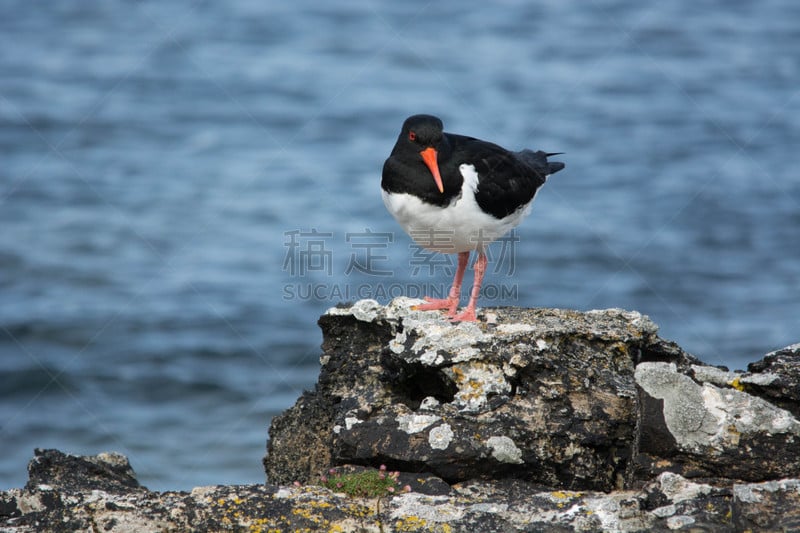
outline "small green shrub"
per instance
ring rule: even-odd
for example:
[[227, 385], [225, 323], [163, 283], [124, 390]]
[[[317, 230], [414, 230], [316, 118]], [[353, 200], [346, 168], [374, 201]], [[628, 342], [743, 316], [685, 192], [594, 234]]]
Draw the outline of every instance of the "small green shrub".
[[341, 472], [334, 468], [330, 469], [328, 474], [320, 476], [320, 484], [336, 492], [342, 492], [352, 497], [378, 498], [401, 492], [408, 492], [412, 489], [407, 485], [401, 488], [398, 481], [399, 472], [387, 472], [385, 465], [381, 465], [379, 470], [370, 469], [357, 472]]

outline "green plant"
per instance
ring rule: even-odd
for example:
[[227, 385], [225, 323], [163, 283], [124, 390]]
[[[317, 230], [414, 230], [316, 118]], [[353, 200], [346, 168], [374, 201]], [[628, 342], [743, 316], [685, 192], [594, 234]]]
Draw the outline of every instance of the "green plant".
[[399, 472], [387, 472], [386, 465], [381, 465], [378, 470], [370, 469], [357, 472], [341, 472], [334, 468], [330, 469], [327, 475], [320, 476], [320, 484], [337, 492], [342, 492], [352, 497], [378, 498], [403, 491], [410, 492], [411, 488], [407, 485], [401, 488], [398, 480]]

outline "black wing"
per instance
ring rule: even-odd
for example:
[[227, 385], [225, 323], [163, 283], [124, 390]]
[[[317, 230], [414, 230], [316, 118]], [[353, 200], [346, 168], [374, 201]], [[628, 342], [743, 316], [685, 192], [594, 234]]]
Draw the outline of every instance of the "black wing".
[[468, 138], [461, 138], [464, 148], [470, 155], [470, 160], [465, 162], [474, 165], [479, 177], [476, 200], [481, 209], [499, 219], [505, 218], [530, 202], [539, 188], [546, 182], [546, 176], [563, 168], [562, 163], [548, 163], [546, 153], [527, 150], [520, 152], [511, 152], [495, 144]]

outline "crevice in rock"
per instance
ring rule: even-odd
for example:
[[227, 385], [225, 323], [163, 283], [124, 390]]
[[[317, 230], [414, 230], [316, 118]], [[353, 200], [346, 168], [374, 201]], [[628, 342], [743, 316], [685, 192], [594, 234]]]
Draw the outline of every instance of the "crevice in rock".
[[634, 366], [644, 362], [656, 362], [675, 363], [677, 367], [681, 372], [686, 373], [690, 370], [691, 365], [704, 365], [701, 361], [694, 356], [684, 351], [677, 343], [656, 337], [648, 342], [636, 346], [632, 346], [631, 353], [633, 358]]
[[441, 403], [445, 404], [453, 401], [458, 390], [457, 385], [439, 368], [434, 368], [418, 363], [411, 363], [397, 359], [388, 357], [383, 359], [386, 371], [384, 377], [395, 402], [403, 403], [414, 411], [419, 408], [422, 401], [428, 397], [433, 397]]

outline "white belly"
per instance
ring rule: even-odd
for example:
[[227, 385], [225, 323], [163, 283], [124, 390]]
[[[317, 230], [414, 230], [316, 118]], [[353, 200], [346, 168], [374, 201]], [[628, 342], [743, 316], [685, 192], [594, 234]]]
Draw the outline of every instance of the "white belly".
[[464, 179], [461, 194], [447, 207], [440, 207], [425, 203], [413, 195], [405, 193], [389, 193], [382, 191], [383, 200], [387, 209], [417, 244], [427, 249], [444, 253], [456, 253], [474, 250], [482, 250], [490, 243], [499, 238], [518, 225], [529, 212], [533, 200], [505, 218], [498, 219], [482, 211], [474, 198], [474, 192], [477, 187], [477, 175], [472, 165], [461, 165], [460, 170]]

